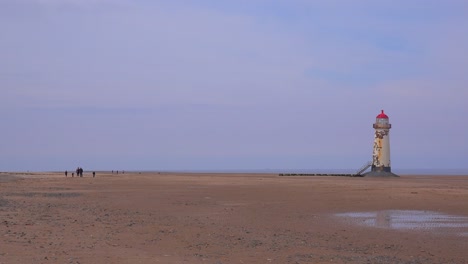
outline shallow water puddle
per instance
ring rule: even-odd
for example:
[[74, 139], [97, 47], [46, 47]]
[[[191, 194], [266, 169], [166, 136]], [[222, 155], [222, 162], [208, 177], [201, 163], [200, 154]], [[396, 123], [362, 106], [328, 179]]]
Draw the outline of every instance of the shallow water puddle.
[[456, 234], [462, 236], [468, 236], [468, 217], [463, 216], [449, 215], [431, 211], [407, 210], [383, 210], [385, 211], [362, 212], [349, 212], [336, 214], [336, 216], [349, 220], [357, 224], [367, 226], [378, 228], [384, 228], [398, 230], [425, 230], [440, 233], [447, 233]]

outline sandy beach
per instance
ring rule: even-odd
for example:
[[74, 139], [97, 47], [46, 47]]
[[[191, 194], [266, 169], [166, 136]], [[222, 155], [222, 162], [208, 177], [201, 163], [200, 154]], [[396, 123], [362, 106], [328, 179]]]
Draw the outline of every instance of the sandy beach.
[[86, 171], [83, 178], [66, 176], [61, 173], [0, 173], [0, 263], [208, 263], [212, 264], [231, 263], [468, 263], [468, 176], [404, 176], [396, 178], [306, 177], [282, 177], [271, 174], [236, 174], [138, 173], [112, 174], [108, 172], [97, 172], [95, 179]]

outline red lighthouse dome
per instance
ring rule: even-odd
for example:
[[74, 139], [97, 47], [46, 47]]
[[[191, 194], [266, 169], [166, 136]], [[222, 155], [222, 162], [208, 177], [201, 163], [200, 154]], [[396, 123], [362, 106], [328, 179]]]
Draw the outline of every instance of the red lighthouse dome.
[[379, 115], [378, 114], [376, 118], [386, 119], [390, 118], [384, 113], [384, 110], [381, 110], [381, 113]]

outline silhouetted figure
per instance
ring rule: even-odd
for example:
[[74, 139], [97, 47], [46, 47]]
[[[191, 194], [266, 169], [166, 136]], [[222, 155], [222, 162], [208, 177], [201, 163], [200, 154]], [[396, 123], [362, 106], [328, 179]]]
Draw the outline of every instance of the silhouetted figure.
[[68, 171], [65, 171], [65, 175], [67, 178], [68, 172]]
[[79, 168], [80, 177], [83, 177], [83, 169], [81, 168]]
[[95, 172], [93, 170], [93, 179], [95, 176]]
[[72, 173], [72, 177], [74, 177], [74, 173]]

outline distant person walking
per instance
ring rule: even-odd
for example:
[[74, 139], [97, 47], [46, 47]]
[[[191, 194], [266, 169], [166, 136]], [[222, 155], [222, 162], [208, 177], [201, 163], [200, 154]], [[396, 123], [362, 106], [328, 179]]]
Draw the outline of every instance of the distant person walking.
[[93, 174], [92, 172], [93, 175], [93, 179], [95, 176], [95, 172], [93, 170]]
[[65, 172], [65, 176], [67, 177], [68, 173], [67, 169]]

